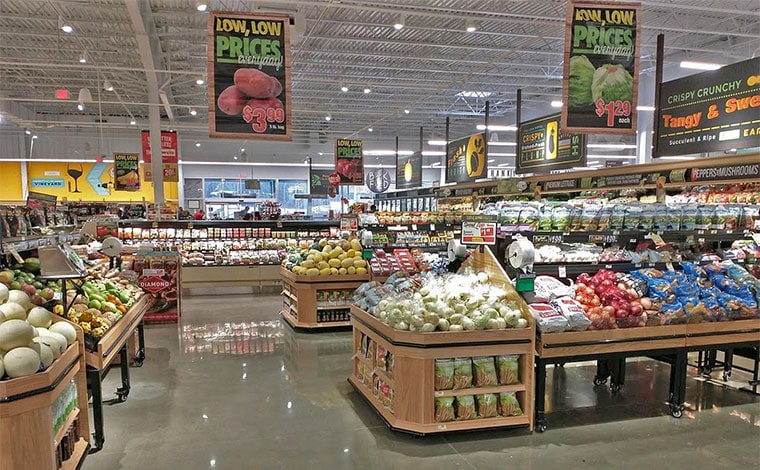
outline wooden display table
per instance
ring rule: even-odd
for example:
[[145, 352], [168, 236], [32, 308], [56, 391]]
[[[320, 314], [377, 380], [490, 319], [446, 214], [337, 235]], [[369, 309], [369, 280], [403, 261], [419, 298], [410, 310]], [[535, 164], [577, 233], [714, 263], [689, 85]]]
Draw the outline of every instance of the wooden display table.
[[129, 360], [127, 342], [137, 329], [139, 340], [139, 348], [136, 363], [140, 366], [145, 357], [144, 348], [143, 318], [154, 302], [153, 296], [143, 295], [100, 339], [96, 344], [86, 350], [85, 355], [87, 374], [87, 385], [92, 395], [94, 432], [94, 444], [93, 451], [101, 450], [105, 441], [103, 421], [103, 405], [102, 382], [114, 360], [118, 355], [122, 386], [116, 390], [117, 401], [122, 402], [126, 401], [130, 391]]
[[353, 291], [363, 283], [369, 281], [369, 274], [359, 275], [314, 276], [297, 275], [281, 266], [280, 271], [282, 286], [283, 305], [282, 316], [291, 327], [310, 330], [346, 327], [350, 327], [349, 314]]
[[[495, 330], [416, 332], [395, 330], [367, 312], [355, 306], [351, 307], [351, 324], [353, 328], [354, 357], [353, 372], [348, 380], [382, 418], [391, 429], [421, 434], [518, 426], [525, 426], [533, 430], [533, 393], [535, 333], [534, 322], [525, 304], [509, 283], [502, 269], [489, 250], [475, 252], [463, 265], [472, 267], [475, 271], [489, 273], [489, 282], [505, 289], [519, 305], [529, 323], [528, 328]], [[501, 355], [518, 355], [518, 370], [519, 382], [515, 384], [453, 390], [435, 390], [435, 360], [466, 357], [500, 356]], [[435, 422], [435, 398], [501, 393], [514, 391], [523, 413], [519, 416], [504, 416], [445, 422]], [[381, 365], [376, 357], [365, 357], [361, 351], [361, 344], [365, 337], [393, 356], [391, 373]], [[372, 377], [368, 380], [367, 375], [379, 377], [392, 391], [392, 399], [387, 399], [375, 390]]]
[[[84, 355], [84, 340], [81, 328], [75, 325], [78, 340], [69, 346], [65, 352], [44, 371], [30, 376], [0, 382], [0, 443], [0, 469], [33, 469], [38, 470], [73, 469], [80, 468], [87, 454], [89, 447], [89, 424]], [[77, 404], [69, 413], [56, 433], [53, 423], [53, 405], [72, 380], [77, 386]], [[78, 437], [73, 444], [73, 451], [68, 459], [59, 467], [56, 461], [56, 450], [62, 443], [69, 429], [78, 418]], [[67, 321], [55, 317], [54, 321]]]
[[[688, 352], [732, 346], [760, 344], [760, 319], [729, 321], [621, 329], [539, 334], [536, 341], [536, 429], [543, 432], [546, 428], [545, 407], [546, 365], [591, 360], [624, 359], [628, 357], [645, 356], [655, 357], [671, 364], [671, 370], [668, 402], [672, 416], [679, 418], [684, 414]], [[595, 384], [603, 383], [606, 378], [597, 378]]]

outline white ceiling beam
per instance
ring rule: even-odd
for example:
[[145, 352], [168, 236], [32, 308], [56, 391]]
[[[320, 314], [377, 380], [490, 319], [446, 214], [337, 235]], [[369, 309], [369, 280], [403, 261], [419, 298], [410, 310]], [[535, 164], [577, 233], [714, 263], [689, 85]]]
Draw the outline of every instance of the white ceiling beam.
[[[134, 30], [142, 64], [145, 70], [148, 87], [155, 89], [158, 94], [159, 84], [169, 79], [166, 75], [166, 71], [161, 61], [162, 53], [149, 2], [137, 0], [125, 0], [127, 8]], [[173, 122], [173, 114], [170, 109], [174, 102], [170, 86], [165, 88], [166, 99], [161, 100], [168, 116]]]

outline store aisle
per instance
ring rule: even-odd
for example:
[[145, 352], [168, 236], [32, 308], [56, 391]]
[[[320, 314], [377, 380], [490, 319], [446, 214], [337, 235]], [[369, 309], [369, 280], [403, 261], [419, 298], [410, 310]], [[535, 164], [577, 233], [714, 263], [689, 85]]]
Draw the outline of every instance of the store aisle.
[[[106, 442], [104, 450], [85, 459], [85, 470], [170, 469], [444, 469], [662, 468], [667, 463], [668, 468], [760, 468], [760, 397], [689, 378], [686, 405], [691, 410], [679, 421], [668, 416], [661, 400], [667, 388], [668, 366], [647, 360], [630, 364], [626, 384], [621, 394], [612, 395], [607, 388], [592, 388], [593, 366], [549, 369], [549, 390], [559, 386], [548, 405], [550, 428], [546, 433], [529, 434], [526, 430], [496, 431], [421, 438], [390, 432], [346, 382], [351, 369], [351, 333], [296, 334], [279, 320], [277, 312], [282, 300], [277, 296], [212, 296], [185, 298], [180, 325], [149, 326], [146, 331], [147, 357], [143, 368], [132, 369], [132, 392], [127, 402], [105, 407]], [[106, 397], [115, 389], [119, 374], [113, 372], [103, 385]]]

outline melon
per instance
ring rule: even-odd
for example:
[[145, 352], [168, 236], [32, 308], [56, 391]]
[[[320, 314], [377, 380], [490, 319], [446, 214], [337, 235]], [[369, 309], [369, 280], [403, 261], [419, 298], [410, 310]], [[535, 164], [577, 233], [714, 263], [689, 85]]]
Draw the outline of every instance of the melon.
[[46, 345], [50, 349], [54, 359], [57, 359], [61, 354], [59, 347], [58, 341], [49, 337], [51, 336], [40, 336], [33, 338], [33, 342]]
[[17, 378], [35, 374], [40, 368], [40, 357], [35, 350], [27, 347], [18, 347], [11, 350], [5, 355], [3, 360], [6, 374], [11, 378]]
[[0, 306], [0, 313], [2, 313], [5, 321], [13, 319], [24, 320], [27, 318], [26, 309], [22, 306], [16, 303], [12, 302], [8, 302]]
[[329, 267], [326, 267], [319, 270], [319, 275], [322, 276], [328, 276], [332, 273], [331, 272]]
[[364, 267], [357, 267], [356, 270], [356, 274], [363, 275], [367, 274], [368, 270]]
[[51, 326], [52, 320], [52, 313], [46, 309], [42, 307], [33, 307], [27, 316], [27, 320], [32, 326], [37, 327], [42, 327], [47, 328]]
[[62, 334], [50, 331], [48, 335], [43, 337], [53, 350], [55, 355], [55, 351], [58, 351], [58, 355], [63, 354], [67, 347], [67, 340]]
[[3, 304], [7, 302], [9, 297], [9, 291], [8, 287], [4, 284], [0, 283], [0, 304]]
[[347, 268], [347, 272], [349, 275], [353, 275], [356, 274], [356, 268], [353, 266], [351, 266]]
[[40, 350], [38, 353], [40, 357], [40, 361], [42, 364], [42, 368], [45, 369], [49, 367], [53, 362], [55, 358], [51, 347], [45, 343], [37, 342], [32, 343], [39, 346]]
[[360, 259], [354, 258], [353, 261], [353, 266], [357, 268], [362, 267], [366, 267], [367, 264], [365, 260], [364, 259]]
[[56, 323], [49, 327], [49, 331], [55, 333], [59, 333], [65, 337], [67, 344], [71, 344], [77, 340], [77, 336], [76, 329], [70, 324], [64, 321]]
[[2, 357], [0, 357], [0, 378], [1, 380], [5, 373], [4, 365]]
[[0, 324], [0, 349], [9, 351], [14, 348], [25, 346], [31, 342], [33, 337], [33, 327], [23, 320], [15, 319], [11, 319]]
[[31, 304], [30, 296], [25, 292], [20, 290], [9, 290], [9, 296], [7, 302], [11, 303], [15, 303], [20, 305], [26, 309], [28, 309]]
[[341, 263], [342, 268], [346, 268], [353, 267], [354, 263], [354, 260], [349, 258], [345, 258]]

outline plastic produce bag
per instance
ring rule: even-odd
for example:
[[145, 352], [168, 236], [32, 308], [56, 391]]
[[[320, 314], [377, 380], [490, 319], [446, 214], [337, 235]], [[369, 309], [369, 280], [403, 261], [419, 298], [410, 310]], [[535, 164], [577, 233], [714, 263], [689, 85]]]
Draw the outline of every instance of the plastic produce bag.
[[498, 416], [498, 398], [496, 394], [479, 394], [475, 396], [477, 407], [477, 413], [480, 418], [489, 418]]
[[478, 417], [476, 412], [474, 396], [460, 396], [456, 397], [455, 404], [456, 419], [460, 420], [468, 420], [475, 419]]
[[453, 388], [454, 382], [454, 359], [435, 359], [435, 378], [434, 382], [435, 390], [449, 390]]
[[494, 360], [493, 356], [486, 356], [484, 357], [474, 357], [472, 360], [474, 374], [474, 378], [473, 382], [476, 387], [496, 386], [498, 383], [498, 378], [496, 372]]
[[502, 355], [496, 357], [496, 364], [498, 376], [498, 383], [502, 385], [507, 385], [514, 384], [519, 382], [519, 355]]
[[539, 303], [534, 303], [529, 305], [529, 310], [534, 317], [539, 330], [542, 333], [556, 333], [566, 331], [569, 327], [567, 319], [553, 307], [549, 304]]
[[453, 389], [457, 390], [460, 389], [471, 388], [473, 381], [472, 362], [470, 358], [455, 358], [453, 361]]
[[528, 303], [544, 302], [548, 302], [560, 296], [572, 296], [574, 293], [574, 287], [571, 280], [569, 286], [558, 279], [551, 276], [542, 276], [535, 277], [534, 286], [534, 291], [522, 293], [524, 298]]
[[435, 407], [434, 418], [435, 422], [446, 422], [455, 420], [454, 401], [454, 397], [436, 397], [434, 403]]
[[515, 416], [519, 416], [523, 414], [519, 403], [516, 396], [515, 392], [503, 392], [499, 394], [499, 414], [506, 417]]

